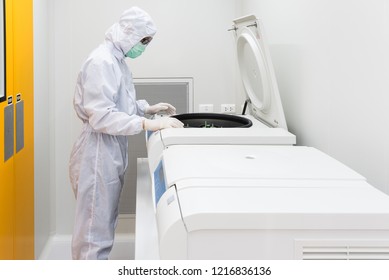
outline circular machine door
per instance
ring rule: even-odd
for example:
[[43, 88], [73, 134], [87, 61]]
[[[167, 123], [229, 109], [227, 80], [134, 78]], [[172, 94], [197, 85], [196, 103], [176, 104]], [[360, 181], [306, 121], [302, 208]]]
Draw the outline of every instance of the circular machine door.
[[184, 128], [246, 128], [252, 126], [252, 122], [248, 119], [243, 117], [232, 115], [221, 114], [213, 113], [190, 113], [186, 114], [181, 114], [172, 116], [184, 123]]
[[236, 43], [237, 45], [237, 54], [240, 71], [245, 90], [253, 106], [259, 110], [265, 112], [269, 109], [271, 101], [271, 85], [269, 71], [266, 62], [266, 57], [255, 36], [249, 28], [245, 27], [238, 36]]

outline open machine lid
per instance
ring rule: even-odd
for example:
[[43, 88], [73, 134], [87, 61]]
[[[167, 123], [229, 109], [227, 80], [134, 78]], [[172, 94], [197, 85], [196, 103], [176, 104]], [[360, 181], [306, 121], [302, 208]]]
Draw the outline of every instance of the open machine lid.
[[272, 127], [282, 127], [287, 129], [285, 118], [279, 93], [273, 67], [263, 33], [263, 29], [259, 20], [253, 15], [243, 17], [234, 20], [234, 25], [236, 44], [237, 57], [242, 80], [252, 114], [259, 120]]

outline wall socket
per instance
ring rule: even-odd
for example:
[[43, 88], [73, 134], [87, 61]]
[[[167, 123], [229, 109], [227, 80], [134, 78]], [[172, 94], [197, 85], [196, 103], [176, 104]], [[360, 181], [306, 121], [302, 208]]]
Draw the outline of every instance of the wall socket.
[[221, 104], [221, 113], [234, 113], [236, 112], [235, 105], [236, 104]]
[[213, 104], [199, 104], [199, 112], [202, 113], [206, 113], [213, 112], [214, 108], [213, 110]]

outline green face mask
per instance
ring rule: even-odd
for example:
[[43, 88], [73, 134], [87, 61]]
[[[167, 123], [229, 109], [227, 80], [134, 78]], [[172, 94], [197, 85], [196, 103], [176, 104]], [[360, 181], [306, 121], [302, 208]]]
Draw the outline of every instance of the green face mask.
[[126, 57], [135, 58], [139, 56], [145, 51], [146, 45], [144, 45], [140, 42], [138, 43], [126, 53]]

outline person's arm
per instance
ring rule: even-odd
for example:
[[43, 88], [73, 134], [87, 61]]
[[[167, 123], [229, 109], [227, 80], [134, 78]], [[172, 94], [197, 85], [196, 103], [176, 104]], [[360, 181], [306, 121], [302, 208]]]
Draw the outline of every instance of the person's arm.
[[113, 99], [119, 89], [113, 66], [104, 61], [100, 63], [92, 63], [87, 66], [83, 74], [83, 85], [84, 87], [83, 104], [89, 120], [89, 123], [95, 131], [113, 135], [131, 135], [136, 134], [142, 131], [142, 123], [144, 118], [136, 115], [129, 115], [124, 112], [119, 112]]

